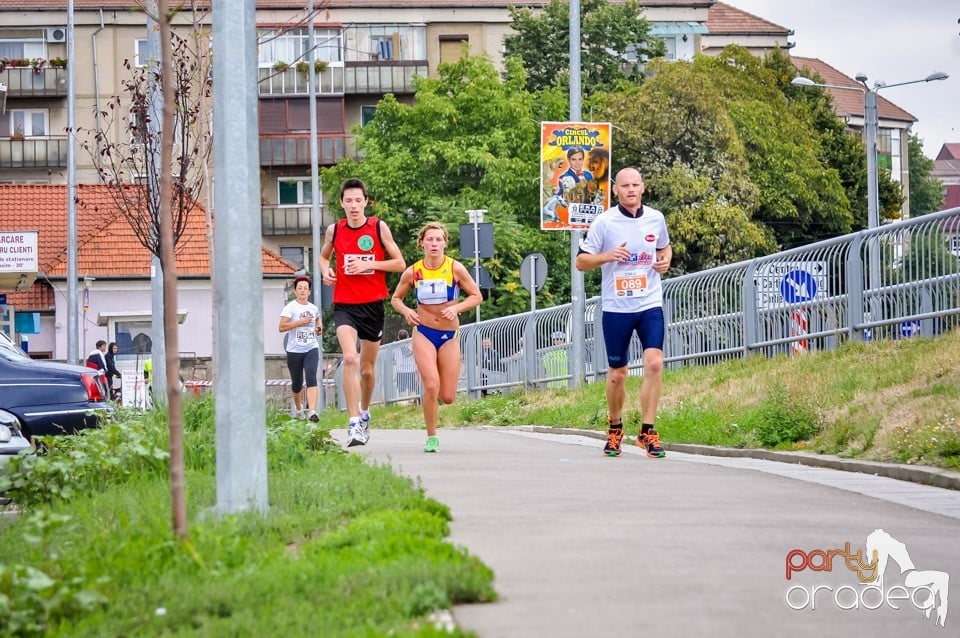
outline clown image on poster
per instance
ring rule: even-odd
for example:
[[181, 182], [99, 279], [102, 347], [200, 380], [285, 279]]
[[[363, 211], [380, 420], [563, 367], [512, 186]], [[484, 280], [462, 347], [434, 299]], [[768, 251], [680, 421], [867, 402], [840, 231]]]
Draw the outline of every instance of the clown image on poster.
[[611, 127], [608, 123], [556, 122], [542, 122], [541, 127], [541, 230], [585, 230], [598, 214], [610, 206], [610, 137]]

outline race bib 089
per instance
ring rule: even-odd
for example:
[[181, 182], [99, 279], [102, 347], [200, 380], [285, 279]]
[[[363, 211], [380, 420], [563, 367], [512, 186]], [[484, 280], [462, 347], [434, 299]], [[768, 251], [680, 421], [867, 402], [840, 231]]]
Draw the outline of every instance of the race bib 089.
[[614, 277], [615, 290], [616, 296], [627, 297], [634, 297], [639, 296], [645, 293], [647, 289], [648, 281], [646, 270], [630, 270], [616, 273]]

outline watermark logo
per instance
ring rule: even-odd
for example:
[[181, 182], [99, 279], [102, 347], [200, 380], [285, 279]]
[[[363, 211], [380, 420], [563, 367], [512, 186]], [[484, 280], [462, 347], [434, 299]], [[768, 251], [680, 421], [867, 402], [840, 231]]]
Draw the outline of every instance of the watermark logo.
[[[945, 627], [948, 610], [948, 572], [917, 569], [910, 557], [905, 545], [883, 530], [879, 528], [867, 536], [865, 547], [854, 550], [851, 542], [847, 541], [842, 548], [805, 550], [793, 549], [786, 554], [785, 563], [786, 580], [791, 581], [794, 575], [805, 570], [816, 572], [829, 572], [845, 570], [856, 577], [857, 585], [845, 584], [835, 588], [829, 585], [806, 586], [794, 584], [786, 590], [785, 600], [790, 609], [815, 611], [817, 605], [831, 602], [843, 610], [860, 609], [875, 610], [885, 605], [898, 611], [901, 606], [911, 605], [929, 618], [936, 610], [936, 624]], [[891, 578], [885, 582], [885, 572], [891, 561], [899, 567], [902, 583], [891, 584]]]

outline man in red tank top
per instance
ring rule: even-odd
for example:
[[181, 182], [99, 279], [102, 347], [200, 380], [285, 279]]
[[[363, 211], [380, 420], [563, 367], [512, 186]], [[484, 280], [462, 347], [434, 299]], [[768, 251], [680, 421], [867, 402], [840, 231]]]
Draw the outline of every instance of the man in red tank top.
[[[365, 445], [369, 437], [369, 407], [375, 385], [375, 367], [384, 325], [384, 301], [388, 296], [385, 272], [404, 272], [405, 261], [387, 225], [376, 217], [367, 217], [365, 211], [368, 200], [365, 184], [360, 180], [353, 178], [344, 181], [340, 189], [340, 201], [346, 216], [327, 227], [319, 258], [319, 267], [325, 285], [333, 286], [334, 319], [338, 341], [343, 355], [342, 368], [342, 388], [350, 417], [347, 446]], [[331, 256], [336, 253], [335, 266], [331, 266]]]

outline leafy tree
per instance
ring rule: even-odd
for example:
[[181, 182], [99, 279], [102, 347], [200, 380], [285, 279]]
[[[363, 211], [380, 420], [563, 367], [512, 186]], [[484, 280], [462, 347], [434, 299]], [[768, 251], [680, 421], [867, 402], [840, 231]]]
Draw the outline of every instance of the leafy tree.
[[[581, 0], [581, 64], [583, 94], [588, 95], [601, 90], [611, 90], [619, 83], [639, 84], [644, 79], [642, 62], [664, 54], [664, 43], [650, 34], [649, 22], [641, 17], [641, 10], [636, 0], [629, 0], [615, 4], [605, 0]], [[531, 92], [549, 87], [569, 87], [570, 48], [569, 25], [569, 3], [558, 0], [552, 0], [542, 11], [535, 12], [529, 8], [510, 7], [511, 25], [516, 34], [508, 36], [504, 40], [506, 57], [519, 57], [527, 72], [526, 86]], [[628, 54], [635, 55], [640, 64], [628, 63]]]
[[780, 247], [788, 248], [851, 231], [853, 217], [838, 172], [821, 160], [818, 135], [807, 118], [799, 117], [791, 108], [784, 92], [782, 75], [742, 48], [731, 46], [718, 57], [698, 56], [693, 66], [709, 78], [727, 100], [727, 109], [746, 152], [750, 178], [759, 190], [759, 205], [754, 217], [772, 230]]
[[[868, 228], [866, 148], [862, 134], [849, 131], [833, 109], [831, 96], [821, 87], [801, 87], [790, 84], [798, 71], [787, 55], [778, 51], [764, 56], [763, 65], [774, 71], [779, 80], [780, 88], [788, 98], [793, 112], [810, 123], [811, 132], [820, 144], [818, 156], [823, 163], [837, 172], [847, 197], [853, 221], [851, 230]], [[881, 168], [878, 174], [880, 217], [886, 219], [897, 219], [903, 199], [899, 184], [893, 181], [889, 172]], [[824, 79], [815, 73], [809, 78], [818, 83], [824, 83]], [[825, 238], [831, 235], [827, 234], [810, 240]]]
[[685, 62], [663, 63], [655, 62], [651, 66], [654, 73], [639, 90], [606, 94], [598, 116], [613, 122], [617, 127], [613, 144], [615, 166], [635, 165], [641, 168], [647, 187], [644, 200], [667, 215], [674, 252], [674, 268], [680, 272], [691, 272], [773, 251], [775, 247], [771, 233], [751, 218], [759, 202], [759, 193], [749, 178], [747, 156], [721, 94], [708, 75]]
[[[374, 119], [362, 128], [355, 129], [357, 147], [363, 157], [362, 163], [348, 158], [323, 172], [324, 187], [334, 208], [339, 205], [337, 187], [346, 177], [359, 177], [365, 181], [371, 196], [371, 211], [387, 221], [408, 262], [422, 254], [415, 241], [420, 225], [433, 219], [446, 223], [452, 236], [448, 252], [455, 255], [459, 245], [458, 226], [467, 222], [465, 209], [488, 209], [485, 221], [494, 222], [496, 257], [482, 261], [496, 285], [481, 309], [481, 316], [499, 316], [520, 312], [529, 307], [529, 294], [519, 283], [519, 263], [528, 252], [540, 251], [553, 267], [540, 299], [546, 305], [569, 298], [569, 235], [539, 231], [538, 121], [563, 117], [557, 110], [564, 104], [556, 93], [546, 92], [541, 99], [525, 89], [525, 76], [517, 61], [510, 61], [503, 81], [489, 57], [468, 57], [439, 67], [436, 78], [417, 78], [414, 105], [401, 103], [391, 94], [379, 101]], [[465, 265], [472, 267], [473, 259], [464, 259]]]
[[944, 204], [943, 185], [939, 180], [931, 176], [934, 165], [934, 161], [924, 155], [921, 139], [914, 135], [910, 134], [908, 140], [908, 161], [910, 204], [910, 215], [913, 217], [941, 210]]

